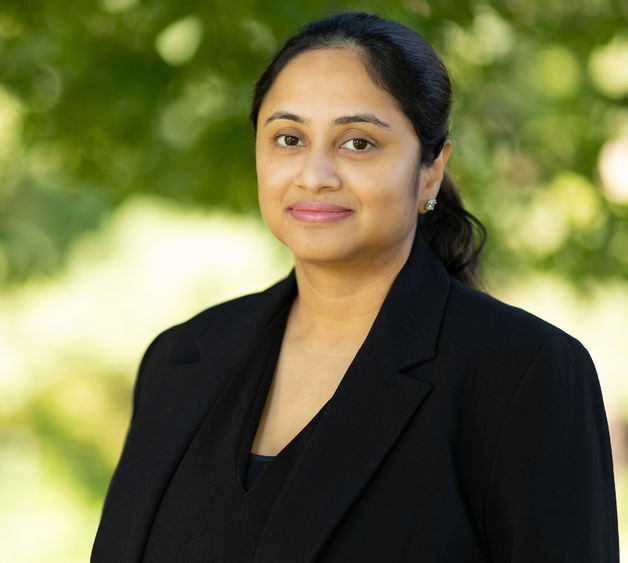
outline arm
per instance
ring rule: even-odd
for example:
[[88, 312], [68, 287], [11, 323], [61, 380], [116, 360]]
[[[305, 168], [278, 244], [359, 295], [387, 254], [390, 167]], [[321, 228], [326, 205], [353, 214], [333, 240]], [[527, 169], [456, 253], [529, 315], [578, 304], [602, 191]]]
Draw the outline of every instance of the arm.
[[588, 563], [614, 563], [619, 561], [616, 504], [610, 443], [604, 407], [595, 368], [586, 350], [571, 337], [561, 334], [547, 340], [529, 366], [513, 396], [503, 423], [492, 467], [485, 505], [485, 528], [492, 561], [500, 563], [547, 563], [551, 562]]

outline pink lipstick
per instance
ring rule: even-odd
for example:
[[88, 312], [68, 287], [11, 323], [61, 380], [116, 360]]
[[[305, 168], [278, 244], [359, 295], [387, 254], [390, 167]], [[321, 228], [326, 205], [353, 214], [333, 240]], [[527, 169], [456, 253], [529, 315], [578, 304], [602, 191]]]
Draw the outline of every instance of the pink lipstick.
[[341, 220], [353, 214], [353, 210], [340, 206], [324, 202], [304, 201], [299, 201], [287, 209], [289, 213], [298, 220], [306, 222], [321, 223], [327, 223]]

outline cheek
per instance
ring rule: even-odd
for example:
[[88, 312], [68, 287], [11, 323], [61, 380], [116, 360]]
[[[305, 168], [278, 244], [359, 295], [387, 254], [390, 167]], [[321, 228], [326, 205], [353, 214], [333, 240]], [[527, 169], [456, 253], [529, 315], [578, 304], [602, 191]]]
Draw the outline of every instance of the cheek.
[[261, 177], [258, 181], [258, 196], [259, 208], [263, 222], [273, 235], [281, 240], [280, 236], [281, 214], [280, 210], [282, 209], [280, 198], [278, 198], [276, 192], [268, 188]]
[[409, 216], [414, 214], [418, 208], [418, 196], [416, 167], [413, 161], [401, 159], [387, 166], [379, 166], [369, 170], [364, 170], [362, 176], [364, 184], [371, 187], [368, 191], [370, 200], [379, 205], [381, 210], [389, 206], [406, 216], [406, 211]]
[[280, 192], [285, 190], [290, 185], [294, 178], [296, 173], [296, 168], [294, 159], [267, 155], [263, 151], [256, 157], [256, 166], [258, 183], [259, 189], [268, 192]]
[[268, 225], [272, 220], [272, 214], [279, 206], [279, 199], [276, 191], [272, 189], [272, 183], [269, 183], [267, 179], [262, 175], [258, 174], [258, 200], [261, 213], [264, 220]]
[[288, 167], [275, 159], [262, 158], [257, 161], [257, 184], [259, 205], [262, 217], [268, 228], [277, 236], [286, 202], [286, 197], [291, 181], [291, 174]]

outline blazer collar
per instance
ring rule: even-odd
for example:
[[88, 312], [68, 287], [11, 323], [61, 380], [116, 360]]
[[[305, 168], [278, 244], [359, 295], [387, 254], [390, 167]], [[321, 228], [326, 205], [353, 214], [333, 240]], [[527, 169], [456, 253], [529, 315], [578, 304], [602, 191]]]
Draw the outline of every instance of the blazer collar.
[[[288, 276], [263, 292], [240, 298], [234, 307], [230, 308], [229, 313], [214, 323], [195, 340], [195, 346], [202, 360], [227, 357], [241, 358], [247, 355], [263, 330], [277, 312], [288, 300], [292, 301], [297, 294], [296, 276], [293, 269]], [[233, 323], [237, 318], [237, 328]]]
[[417, 235], [409, 258], [393, 283], [376, 319], [363, 345], [371, 354], [399, 370], [403, 370], [434, 357], [444, 311], [450, 289], [450, 277], [438, 259], [421, 236]]

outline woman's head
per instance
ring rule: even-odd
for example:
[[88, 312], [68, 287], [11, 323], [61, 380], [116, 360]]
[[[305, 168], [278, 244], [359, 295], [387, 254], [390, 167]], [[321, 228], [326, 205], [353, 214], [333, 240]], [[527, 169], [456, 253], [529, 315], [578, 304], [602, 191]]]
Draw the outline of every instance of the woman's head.
[[412, 124], [391, 95], [372, 81], [356, 49], [344, 47], [329, 47], [301, 52], [285, 66], [264, 99], [258, 117], [259, 125], [256, 137], [256, 159], [260, 208], [265, 222], [274, 235], [293, 251], [298, 266], [314, 262], [364, 268], [379, 273], [402, 267], [410, 251], [415, 235], [419, 210], [439, 188], [441, 177], [434, 177], [434, 171], [441, 170], [442, 156], [427, 170], [421, 171], [419, 141]]
[[476, 220], [462, 208], [456, 189], [446, 175], [441, 184], [442, 170], [448, 153], [450, 145], [447, 141], [451, 96], [450, 82], [446, 70], [435, 51], [420, 35], [403, 25], [374, 16], [361, 13], [345, 13], [308, 24], [286, 42], [262, 74], [256, 85], [252, 102], [251, 119], [256, 132], [260, 124], [260, 109], [285, 68], [301, 55], [318, 50], [328, 50], [357, 53], [365, 71], [374, 85], [386, 92], [411, 125], [418, 139], [417, 164], [417, 181], [412, 185], [419, 190], [419, 179], [434, 173], [434, 169], [441, 167], [439, 179], [434, 194], [440, 189], [439, 204], [436, 211], [424, 213], [424, 196], [422, 205], [417, 211], [421, 214], [420, 229], [424, 237], [450, 272], [466, 283], [473, 285], [478, 249], [474, 247], [473, 228]]

